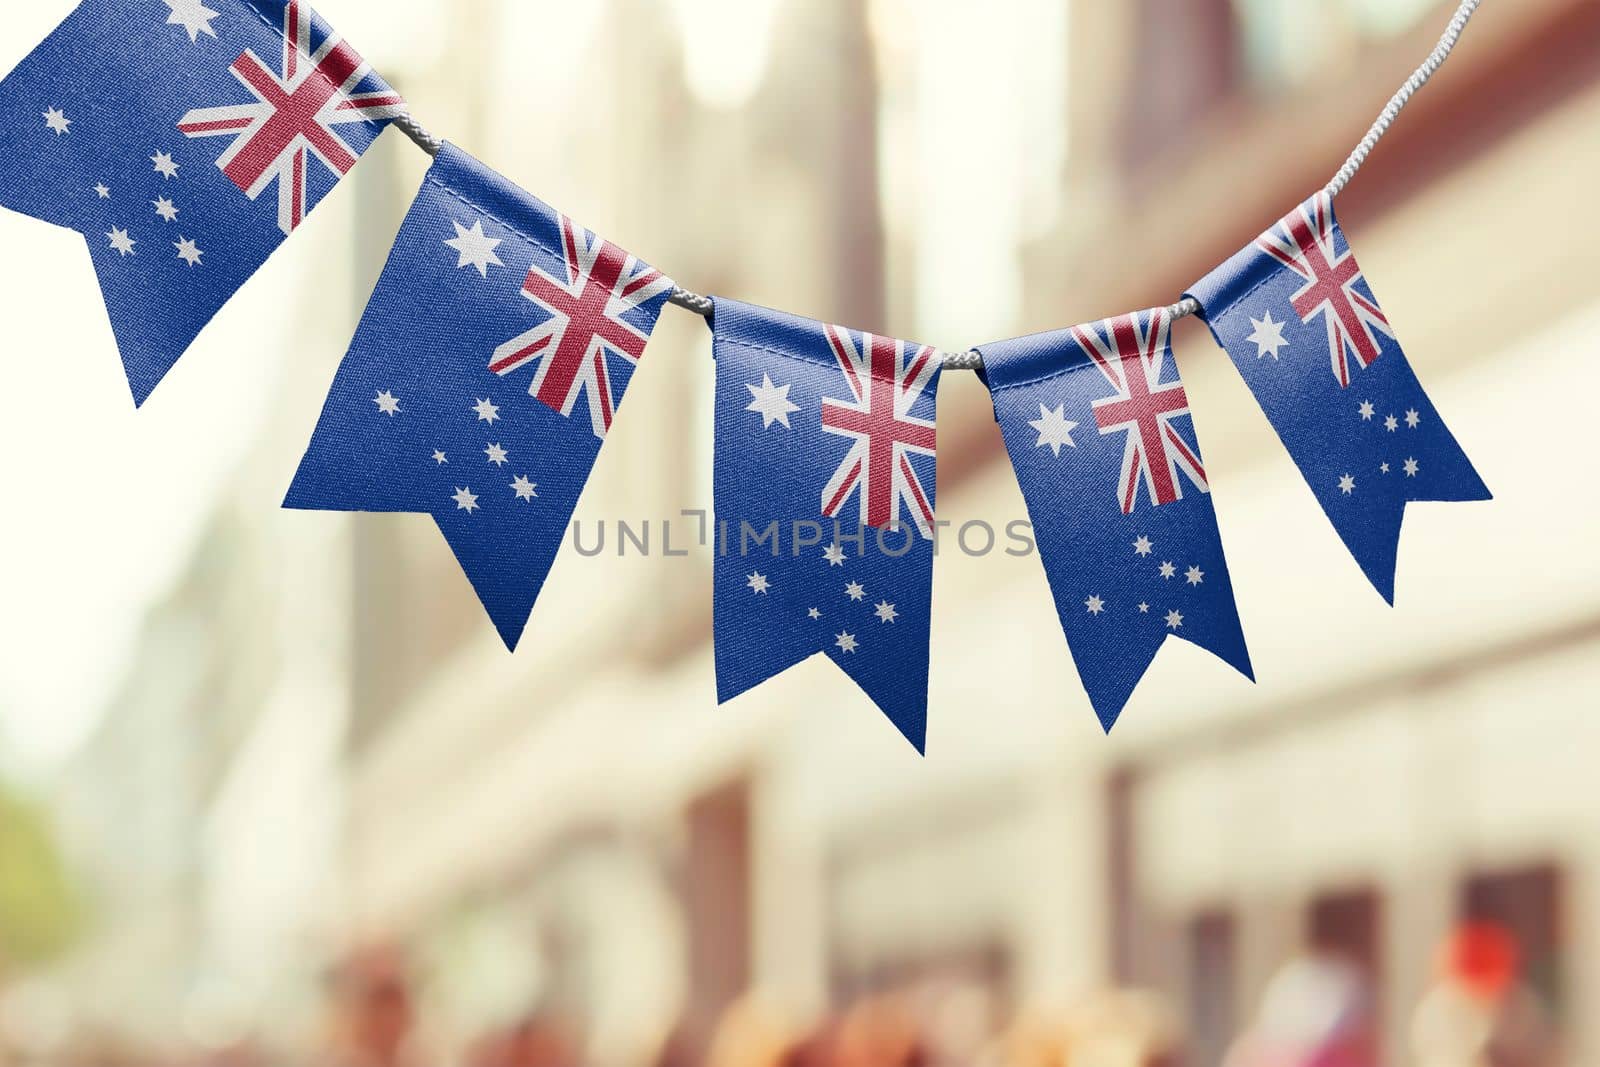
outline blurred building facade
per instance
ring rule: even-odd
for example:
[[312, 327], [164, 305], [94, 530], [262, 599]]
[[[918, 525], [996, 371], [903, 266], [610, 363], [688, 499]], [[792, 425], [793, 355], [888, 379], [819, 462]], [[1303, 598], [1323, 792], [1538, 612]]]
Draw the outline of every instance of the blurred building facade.
[[[1494, 506], [1414, 510], [1393, 614], [1369, 593], [1201, 324], [1185, 323], [1175, 342], [1197, 412], [1261, 686], [1253, 688], [1190, 648], [1170, 648], [1109, 741], [1081, 700], [1037, 560], [946, 551], [939, 563], [929, 759], [918, 759], [841, 676], [815, 661], [722, 709], [716, 705], [701, 513], [710, 505], [710, 342], [691, 316], [665, 319], [578, 513], [582, 542], [605, 550], [562, 555], [515, 657], [497, 646], [451, 556], [425, 518], [263, 515], [246, 497], [290, 472], [344, 338], [310, 323], [255, 456], [168, 602], [153, 611], [127, 683], [62, 781], [59, 810], [98, 896], [99, 923], [60, 979], [122, 1027], [189, 1013], [200, 1031], [284, 1011], [309, 1035], [320, 973], [357, 945], [402, 944], [427, 992], [422, 1038], [446, 1048], [542, 1004], [580, 1021], [596, 1062], [643, 1063], [705, 1050], [730, 1006], [755, 992], [798, 1021], [873, 992], [935, 982], [976, 990], [993, 1017], [1059, 1013], [1108, 988], [1152, 989], [1170, 1006], [1193, 1065], [1219, 1063], [1285, 961], [1312, 948], [1339, 953], [1362, 973], [1382, 1025], [1384, 1062], [1407, 1062], [1410, 1018], [1434, 981], [1434, 951], [1463, 917], [1498, 922], [1519, 938], [1527, 980], [1556, 1018], [1571, 1064], [1600, 1058], [1600, 829], [1586, 811], [1600, 646], [1600, 572], [1587, 562], [1600, 510], [1570, 499], [1583, 422], [1550, 416], [1571, 381], [1591, 383], [1600, 330], [1600, 226], [1584, 211], [1600, 117], [1600, 11], [1584, 0], [1487, 5], [1472, 38], [1340, 203], [1341, 215], [1417, 369], [1501, 500]], [[1008, 48], [1059, 51], [1058, 75], [1017, 128], [1051, 164], [1022, 174], [1000, 253], [1015, 277], [1011, 307], [949, 307], [948, 293], [993, 288], [985, 207], [960, 201], [985, 170], [927, 168], [951, 92], [980, 94], [987, 71], [903, 42], [980, 33], [936, 6], [832, 0], [778, 4], [761, 86], [735, 111], [694, 97], [672, 6], [640, 0], [595, 5], [578, 60], [609, 72], [548, 110], [478, 106], [538, 74], [509, 47], [481, 58], [477, 42], [539, 34], [527, 5], [471, 0], [446, 45], [402, 82], [462, 143], [566, 211], [698, 288], [958, 349], [988, 336], [924, 336], [971, 321], [1019, 334], [1167, 301], [1324, 180], [1436, 35], [1440, 5], [1159, 0], [1020, 4]], [[1025, 514], [979, 384], [951, 378], [942, 397], [941, 517], [1000, 528]], [[320, 235], [347, 281], [311, 303], [362, 301], [421, 165], [392, 144], [358, 175], [343, 224]], [[619, 519], [653, 538], [648, 555], [621, 546]], [[1055, 123], [1066, 135], [1050, 150], [1032, 132]]]

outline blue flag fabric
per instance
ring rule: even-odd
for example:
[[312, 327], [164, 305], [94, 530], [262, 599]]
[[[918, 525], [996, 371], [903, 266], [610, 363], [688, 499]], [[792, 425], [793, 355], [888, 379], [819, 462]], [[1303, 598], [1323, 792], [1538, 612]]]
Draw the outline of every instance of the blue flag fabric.
[[717, 367], [714, 493], [719, 535], [714, 569], [715, 647], [720, 699], [726, 702], [816, 654], [825, 654], [857, 683], [919, 751], [925, 751], [935, 525], [936, 411], [941, 358], [929, 347], [823, 324], [719, 298], [712, 323]]
[[0, 84], [0, 205], [83, 233], [91, 253], [135, 400], [141, 404], [208, 322], [352, 166], [404, 104], [351, 47], [298, 0], [86, 0]]
[[1190, 294], [1249, 386], [1346, 545], [1377, 590], [1393, 604], [1399, 536], [1406, 504], [1412, 501], [1480, 501], [1493, 497], [1424, 392], [1367, 282], [1334, 215], [1332, 198], [1321, 192], [1197, 284]]
[[319, 510], [427, 513], [434, 517], [508, 647], [515, 647], [562, 541], [622, 396], [673, 286], [669, 279], [612, 244], [597, 237], [448, 144], [430, 169], [403, 225], [286, 500], [286, 507]]
[[1039, 550], [1078, 672], [1102, 725], [1110, 731], [1167, 638], [1179, 637], [1208, 650], [1253, 680], [1253, 674], [1187, 397], [1169, 347], [1170, 313], [1158, 309], [1068, 329], [981, 347], [997, 417], [1035, 528]]

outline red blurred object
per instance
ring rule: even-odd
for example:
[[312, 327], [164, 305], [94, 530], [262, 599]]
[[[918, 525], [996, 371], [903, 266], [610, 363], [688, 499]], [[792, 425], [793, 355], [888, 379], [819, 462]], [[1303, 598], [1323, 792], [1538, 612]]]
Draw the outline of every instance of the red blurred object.
[[1521, 966], [1521, 951], [1516, 939], [1507, 929], [1492, 923], [1476, 922], [1462, 925], [1444, 945], [1442, 965], [1446, 975], [1457, 982], [1472, 995], [1487, 1001], [1500, 1000], [1511, 990], [1518, 978]]

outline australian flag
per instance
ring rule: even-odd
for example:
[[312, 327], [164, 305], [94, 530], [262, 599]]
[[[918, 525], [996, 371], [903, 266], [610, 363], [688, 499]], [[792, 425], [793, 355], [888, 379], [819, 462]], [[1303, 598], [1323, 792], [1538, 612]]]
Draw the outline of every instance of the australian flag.
[[981, 347], [998, 420], [1033, 522], [1039, 550], [1080, 676], [1102, 725], [1110, 731], [1167, 638], [1175, 636], [1207, 649], [1248, 677], [1253, 677], [1189, 403], [1169, 347], [1169, 312], [1158, 309], [1059, 331]]
[[714, 493], [719, 535], [714, 577], [715, 646], [720, 699], [727, 701], [820, 652], [827, 655], [858, 684], [920, 752], [925, 749], [935, 525], [936, 394], [942, 360], [934, 349], [717, 299], [713, 323], [717, 367]]
[[674, 284], [627, 252], [587, 231], [448, 144], [432, 166], [403, 225], [286, 500], [288, 508], [432, 514], [509, 648], [516, 646], [631, 377]]
[[405, 104], [343, 39], [299, 0], [86, 0], [0, 84], [0, 205], [83, 233], [92, 255], [135, 401], [142, 403], [207, 323], [353, 165]]
[[1321, 192], [1197, 284], [1190, 294], [1256, 397], [1342, 539], [1372, 583], [1390, 603], [1394, 602], [1398, 544], [1404, 510], [1410, 501], [1480, 501], [1492, 496], [1422, 389], [1335, 218], [1331, 196]]

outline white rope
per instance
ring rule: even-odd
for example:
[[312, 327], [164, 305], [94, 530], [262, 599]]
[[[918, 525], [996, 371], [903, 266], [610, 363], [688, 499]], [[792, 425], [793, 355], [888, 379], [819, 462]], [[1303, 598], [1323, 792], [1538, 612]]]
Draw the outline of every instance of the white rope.
[[1331, 197], [1337, 197], [1361, 168], [1372, 151], [1385, 135], [1411, 99], [1437, 72], [1447, 60], [1482, 0], [1463, 0], [1432, 53], [1391, 99], [1369, 131], [1325, 189]]
[[[1483, 0], [1462, 0], [1434, 50], [1391, 99], [1365, 136], [1326, 188], [1329, 197], [1336, 197], [1347, 187], [1412, 98], [1442, 68]], [[437, 156], [443, 143], [406, 112], [394, 120], [394, 124], [430, 156]], [[713, 314], [714, 303], [711, 298], [680, 287], [670, 294], [668, 302], [707, 318]], [[981, 352], [969, 351], [964, 353], [943, 353], [943, 364], [946, 369], [982, 371], [983, 365]], [[1167, 308], [1173, 321], [1197, 314], [1201, 305], [1192, 298], [1187, 298]]]

